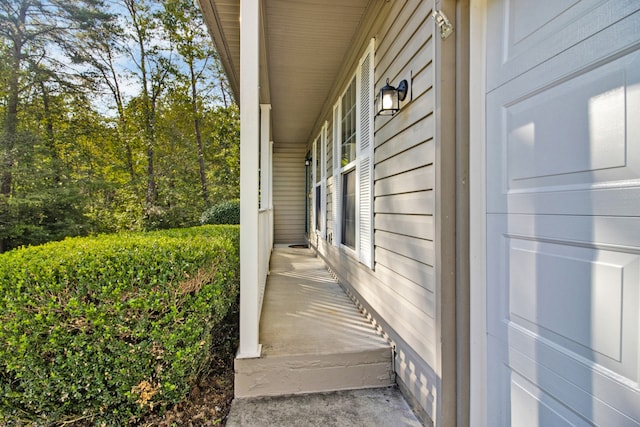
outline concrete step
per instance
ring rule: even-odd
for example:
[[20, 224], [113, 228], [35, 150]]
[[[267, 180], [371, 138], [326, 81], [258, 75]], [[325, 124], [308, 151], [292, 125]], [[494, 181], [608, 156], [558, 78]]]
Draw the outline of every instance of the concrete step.
[[240, 398], [289, 395], [380, 387], [388, 386], [394, 384], [394, 375], [391, 368], [392, 364], [391, 349], [378, 349], [364, 350], [353, 353], [315, 354], [295, 355], [265, 356], [258, 359], [236, 359], [235, 376], [236, 397]]
[[329, 273], [323, 263], [308, 249], [286, 249], [280, 248], [273, 251], [271, 262], [271, 273], [267, 281], [260, 326], [261, 357], [254, 359], [235, 359], [235, 395], [240, 398], [297, 394], [381, 387], [392, 385], [395, 381], [391, 347], [370, 322], [364, 317]]

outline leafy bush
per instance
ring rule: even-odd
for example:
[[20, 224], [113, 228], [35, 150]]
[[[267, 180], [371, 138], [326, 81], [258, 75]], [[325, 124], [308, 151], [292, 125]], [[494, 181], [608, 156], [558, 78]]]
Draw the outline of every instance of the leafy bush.
[[234, 200], [226, 201], [215, 205], [206, 210], [201, 216], [200, 221], [201, 224], [240, 224], [240, 202], [238, 198]]
[[89, 227], [79, 207], [81, 203], [81, 197], [73, 193], [72, 189], [61, 187], [55, 191], [44, 189], [36, 194], [32, 194], [27, 197], [0, 197], [0, 252], [25, 245], [37, 245], [50, 241], [61, 240], [65, 237], [72, 236], [86, 235]]
[[180, 227], [189, 227], [198, 225], [198, 215], [197, 211], [193, 213], [183, 207], [177, 206], [171, 207], [153, 206], [152, 208], [146, 209], [143, 214], [142, 223], [143, 229], [146, 231], [150, 231], [177, 228]]
[[58, 424], [75, 420], [96, 425], [122, 425], [136, 420], [153, 408], [179, 402], [186, 396], [192, 383], [208, 362], [211, 331], [224, 316], [237, 296], [239, 275], [239, 228], [234, 226], [205, 226], [188, 229], [170, 230], [148, 233], [108, 235], [90, 238], [77, 238], [16, 250], [0, 255], [0, 423], [15, 420], [42, 425]]

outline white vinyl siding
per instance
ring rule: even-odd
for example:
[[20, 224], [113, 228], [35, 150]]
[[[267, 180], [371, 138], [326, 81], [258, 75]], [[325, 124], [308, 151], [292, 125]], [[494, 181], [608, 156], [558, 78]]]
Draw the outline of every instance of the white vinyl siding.
[[[396, 86], [403, 78], [409, 82], [409, 92], [397, 115], [373, 118], [361, 110], [358, 119], [359, 143], [356, 164], [364, 172], [357, 175], [362, 182], [371, 182], [369, 195], [365, 186], [358, 184], [358, 204], [371, 205], [370, 212], [359, 210], [358, 262], [367, 266], [366, 247], [373, 248], [369, 262], [372, 268], [357, 268], [349, 257], [342, 257], [339, 251], [328, 251], [327, 257], [331, 266], [389, 334], [396, 347], [397, 355], [395, 366], [398, 379], [416, 399], [429, 417], [436, 418], [440, 379], [438, 301], [436, 237], [436, 165], [437, 161], [436, 108], [436, 71], [437, 67], [435, 25], [432, 19], [427, 19], [434, 7], [434, 0], [418, 2], [407, 0], [394, 2], [382, 26], [376, 29], [375, 49], [370, 57], [371, 63], [367, 64], [366, 54], [357, 64], [356, 78], [358, 87], [366, 86], [367, 77], [362, 68], [373, 67], [371, 99], [358, 92], [358, 104], [373, 106], [373, 96], [388, 79]], [[344, 116], [340, 97], [333, 109], [334, 136], [332, 203], [334, 247], [339, 247], [341, 240], [339, 222], [341, 207], [341, 160], [336, 154], [340, 146], [340, 118]], [[367, 157], [358, 157], [368, 151], [371, 155], [369, 162], [371, 180], [366, 176]], [[362, 130], [371, 129], [368, 150], [366, 138]], [[372, 121], [374, 127], [368, 128], [367, 119]]]
[[[366, 35], [375, 35], [375, 47], [373, 42], [366, 49], [364, 36], [361, 42], [365, 55], [354, 55], [351, 74], [347, 73], [342, 77], [342, 91], [334, 100], [333, 110], [326, 113], [330, 123], [333, 149], [327, 160], [331, 175], [327, 181], [330, 198], [330, 226], [326, 245], [319, 244], [319, 251], [339, 278], [388, 335], [396, 348], [395, 369], [398, 381], [416, 400], [431, 420], [437, 420], [442, 380], [442, 346], [440, 336], [440, 300], [437, 244], [437, 186], [438, 147], [436, 103], [438, 61], [435, 48], [440, 41], [434, 21], [429, 19], [435, 1], [398, 0], [389, 4], [388, 12]], [[351, 250], [342, 245], [343, 175], [350, 170], [357, 170], [356, 202], [358, 206], [356, 250]], [[356, 83], [357, 126], [355, 161], [342, 162], [343, 96], [354, 78]], [[394, 86], [405, 78], [409, 84], [409, 92], [397, 115], [373, 117], [374, 94], [385, 84], [387, 77]], [[370, 91], [361, 91], [368, 86]]]
[[[411, 347], [425, 361], [413, 360], [408, 356], [396, 367], [400, 380], [418, 395], [430, 416], [434, 416], [435, 407], [428, 407], [426, 396], [430, 395], [428, 383], [438, 377], [437, 306], [438, 301], [435, 266], [435, 168], [436, 150], [435, 117], [436, 95], [435, 78], [436, 58], [433, 20], [425, 18], [435, 6], [433, 1], [413, 2], [395, 2], [376, 52], [376, 88], [381, 87], [388, 77], [394, 85], [404, 78], [409, 81], [409, 93], [395, 117], [376, 117], [375, 154], [375, 250], [376, 272], [383, 286], [370, 290], [365, 285], [358, 288], [365, 298], [374, 292], [380, 303], [375, 308], [407, 345]], [[420, 375], [408, 368], [413, 364]]]
[[273, 195], [274, 217], [274, 243], [279, 244], [301, 243], [305, 242], [305, 202], [306, 196], [304, 191], [305, 171], [304, 163], [305, 155], [305, 147], [301, 144], [274, 143], [273, 150]]
[[[376, 55], [376, 87], [382, 86], [388, 77], [394, 85], [404, 78], [409, 80], [410, 94], [394, 117], [376, 117], [375, 162], [375, 251], [376, 269], [382, 273], [386, 289], [378, 290], [383, 294], [389, 294], [388, 302], [378, 309], [404, 339], [421, 354], [435, 354], [434, 348], [426, 349], [436, 341], [435, 321], [436, 303], [434, 222], [435, 204], [435, 106], [434, 67], [435, 51], [434, 26], [432, 20], [424, 20], [433, 7], [433, 1], [415, 2], [408, 1], [395, 4], [387, 24], [387, 32], [380, 42]], [[403, 325], [395, 324], [401, 312], [409, 308], [417, 314], [413, 321]], [[436, 361], [425, 358], [434, 367]]]

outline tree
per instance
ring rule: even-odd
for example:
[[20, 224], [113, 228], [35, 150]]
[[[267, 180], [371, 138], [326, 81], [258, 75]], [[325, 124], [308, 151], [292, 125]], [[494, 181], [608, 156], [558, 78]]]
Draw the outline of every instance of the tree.
[[239, 133], [237, 107], [231, 103], [226, 82], [221, 78], [219, 61], [212, 49], [197, 9], [188, 0], [169, 0], [165, 3], [152, 0], [83, 0], [0, 0], [0, 205], [0, 252], [23, 244], [35, 244], [79, 234], [194, 225], [206, 206], [238, 197]]
[[[47, 70], [53, 73], [60, 68], [61, 64], [56, 58], [56, 54], [64, 51], [75, 34], [96, 26], [107, 16], [99, 10], [99, 0], [85, 0], [70, 2], [63, 0], [0, 0], [0, 38], [4, 48], [2, 61], [6, 64], [4, 69], [6, 82], [4, 94], [6, 108], [2, 117], [3, 129], [0, 138], [0, 164], [2, 171], [0, 178], [0, 198], [10, 198], [14, 185], [13, 178], [17, 155], [27, 147], [30, 137], [21, 133], [20, 122], [21, 97], [25, 91], [33, 89], [34, 85], [38, 85], [44, 102], [48, 102], [49, 93], [42, 73], [36, 71]], [[4, 249], [5, 239], [0, 238], [0, 252]], [[8, 204], [8, 200], [3, 200], [3, 207]], [[53, 135], [51, 127], [49, 137]]]
[[[191, 118], [193, 124], [197, 150], [201, 190], [201, 194], [205, 205], [209, 203], [203, 144], [201, 130], [201, 117], [198, 93], [198, 85], [203, 76], [208, 62], [215, 60], [215, 53], [208, 38], [200, 12], [192, 0], [166, 0], [164, 4], [164, 11], [162, 19], [169, 38], [174, 45], [178, 53], [185, 63], [188, 70], [187, 76], [190, 88]], [[195, 70], [199, 64], [200, 68]]]
[[80, 73], [80, 77], [91, 86], [93, 92], [101, 93], [101, 88], [106, 88], [115, 108], [117, 119], [117, 137], [118, 143], [123, 149], [124, 157], [123, 161], [132, 183], [136, 181], [137, 175], [134, 158], [134, 150], [128, 132], [128, 119], [125, 113], [126, 100], [122, 88], [124, 78], [124, 73], [116, 64], [117, 59], [124, 54], [125, 33], [120, 22], [113, 18], [99, 27], [85, 33], [74, 45], [74, 49], [71, 58], [74, 63], [88, 65], [89, 68]]
[[207, 112], [207, 135], [210, 142], [210, 150], [205, 154], [210, 166], [210, 181], [212, 185], [211, 203], [216, 204], [228, 200], [239, 198], [240, 155], [239, 150], [240, 131], [239, 108], [234, 103], [228, 107], [217, 106]]
[[14, 151], [18, 138], [18, 115], [21, 91], [31, 82], [24, 81], [26, 67], [48, 60], [55, 62], [55, 60], [47, 50], [47, 45], [54, 44], [63, 50], [72, 33], [97, 25], [106, 16], [96, 8], [99, 4], [97, 0], [86, 0], [71, 2], [60, 0], [0, 0], [0, 34], [10, 53], [5, 59], [8, 65], [9, 74], [7, 78], [6, 109], [3, 120], [4, 130], [2, 138], [2, 174], [0, 186], [0, 194], [7, 196], [11, 194], [12, 178], [12, 170], [14, 163]]
[[146, 215], [152, 215], [157, 208], [158, 192], [154, 166], [155, 125], [157, 102], [165, 86], [165, 81], [173, 69], [171, 58], [163, 55], [162, 48], [157, 42], [161, 38], [158, 32], [159, 23], [155, 12], [145, 0], [123, 0], [125, 6], [128, 11], [133, 30], [129, 35], [136, 47], [128, 49], [130, 55], [135, 64], [141, 90], [142, 130], [146, 147], [147, 169], [147, 186], [145, 198], [145, 207]]

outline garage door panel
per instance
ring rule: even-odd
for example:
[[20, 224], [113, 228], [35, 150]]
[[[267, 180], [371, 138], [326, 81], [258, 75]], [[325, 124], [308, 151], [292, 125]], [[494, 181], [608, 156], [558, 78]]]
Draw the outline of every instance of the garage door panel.
[[[540, 417], [540, 412], [545, 413], [546, 421], [535, 425], [546, 426], [564, 425], [559, 419], [551, 420], [555, 417], [548, 411], [555, 412], [557, 417], [574, 425], [637, 426], [638, 412], [639, 408], [631, 390], [622, 388], [604, 371], [593, 371], [588, 364], [577, 361], [556, 349], [538, 341], [531, 341], [529, 346], [535, 350], [511, 349], [508, 355], [510, 385], [511, 426], [528, 425], [531, 419]], [[523, 334], [514, 327], [511, 334], [514, 341], [531, 339], [531, 335]], [[527, 391], [531, 396], [523, 400], [522, 392], [519, 388]]]
[[517, 421], [517, 426], [528, 427], [551, 426], [565, 427], [574, 426], [586, 426], [590, 425], [583, 419], [574, 412], [572, 412], [557, 400], [550, 395], [539, 388], [532, 382], [512, 371], [511, 376], [510, 390], [512, 403], [512, 419]]
[[[571, 72], [570, 67], [581, 67], [601, 58], [614, 53], [636, 41], [633, 37], [624, 38], [631, 35], [639, 18], [636, 13], [640, 9], [636, 0], [539, 0], [535, 2], [527, 0], [507, 0], [493, 5], [489, 8], [488, 18], [490, 27], [496, 29], [488, 34], [488, 42], [492, 47], [487, 56], [487, 85], [490, 91], [549, 60], [555, 71], [567, 74]], [[562, 54], [573, 59], [570, 63], [556, 63], [557, 58]], [[617, 44], [609, 43], [611, 30], [616, 32]]]
[[489, 335], [496, 337], [506, 343], [508, 337], [507, 326], [510, 319], [508, 308], [509, 296], [508, 280], [509, 256], [508, 246], [509, 242], [508, 227], [506, 220], [507, 216], [502, 214], [487, 215], [487, 243], [487, 267], [487, 327]]
[[491, 335], [488, 335], [487, 340], [488, 345], [487, 374], [488, 382], [487, 387], [488, 397], [487, 426], [509, 426], [511, 418], [511, 405], [509, 399], [504, 396], [510, 396], [511, 369], [508, 363], [508, 351], [501, 345], [502, 341]]
[[[640, 218], [540, 217], [533, 215], [490, 215], [487, 222], [488, 252], [488, 290], [487, 313], [489, 333], [510, 343], [507, 327], [516, 325], [584, 359], [606, 368], [635, 382], [639, 382], [640, 332]], [[628, 238], [624, 245], [612, 245], [616, 237], [628, 233]]]
[[[519, 79], [504, 86], [488, 96], [488, 107], [499, 113], [491, 115], [488, 124], [488, 139], [494, 143], [486, 147], [489, 160], [503, 166], [488, 169], [488, 182], [491, 187], [499, 190], [488, 194], [488, 211], [495, 212], [572, 214], [623, 215], [636, 215], [633, 202], [626, 211], [623, 203], [604, 203], [608, 197], [636, 199], [640, 193], [640, 122], [637, 118], [640, 107], [640, 50], [635, 52], [596, 68], [583, 70], [567, 80], [563, 80], [542, 90], [535, 90], [535, 84], [526, 79]], [[616, 192], [609, 197], [608, 191]]]
[[510, 235], [521, 236], [533, 236], [542, 241], [561, 241], [577, 246], [592, 246], [596, 244], [604, 248], [615, 248], [621, 252], [636, 253], [640, 244], [640, 225], [638, 217], [575, 216], [561, 215], [537, 215], [520, 214], [516, 215], [490, 215], [490, 217], [505, 221]]
[[[518, 326], [510, 327], [510, 336], [516, 347], [502, 352], [497, 340], [489, 335], [488, 389], [489, 397], [488, 426], [562, 426], [566, 425], [581, 426], [601, 425], [606, 426], [637, 426], [640, 415], [634, 386], [620, 388], [618, 381], [605, 371], [594, 371], [589, 363], [577, 361], [566, 353], [535, 339]], [[603, 398], [594, 398], [595, 394]]]
[[[585, 357], [612, 367], [619, 363], [618, 373], [636, 378], [637, 341], [624, 344], [632, 347], [628, 349], [623, 348], [622, 328], [631, 330], [638, 334], [637, 319], [638, 302], [624, 299], [627, 307], [623, 307], [623, 289], [626, 296], [638, 294], [638, 271], [640, 259], [637, 255], [617, 253], [610, 251], [559, 244], [511, 238], [509, 242], [510, 255], [509, 278], [509, 307], [510, 319], [530, 331]], [[622, 350], [628, 350], [623, 364]], [[627, 310], [630, 316], [623, 316]]]
[[[489, 349], [490, 361], [491, 394], [510, 404], [513, 418], [505, 424], [491, 425], [521, 425], [520, 416], [534, 409], [539, 419], [550, 420], [557, 411], [549, 402], [549, 396], [566, 404], [575, 400], [570, 406], [575, 414], [593, 413], [601, 417], [618, 417], [623, 425], [634, 425], [640, 418], [640, 366], [640, 217], [606, 217], [495, 214], [487, 216], [487, 273], [487, 311], [489, 342], [499, 347]], [[537, 391], [526, 394], [512, 382], [514, 372], [528, 380]], [[527, 407], [535, 395], [545, 400], [535, 407]], [[562, 419], [573, 419], [565, 413]]]
[[487, 264], [488, 402], [489, 426], [591, 425], [640, 426], [640, 4], [638, 0], [500, 0], [488, 3], [487, 31], [486, 166], [487, 215], [486, 220]]

